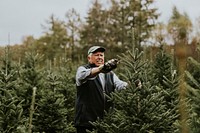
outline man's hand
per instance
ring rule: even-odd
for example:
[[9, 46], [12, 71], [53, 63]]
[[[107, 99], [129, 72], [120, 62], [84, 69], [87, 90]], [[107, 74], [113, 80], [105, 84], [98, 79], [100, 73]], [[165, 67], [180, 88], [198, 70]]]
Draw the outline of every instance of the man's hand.
[[112, 59], [108, 61], [103, 64], [104, 65], [99, 66], [99, 70], [103, 73], [107, 73], [116, 68], [117, 68], [117, 63], [118, 65], [119, 61], [118, 59]]

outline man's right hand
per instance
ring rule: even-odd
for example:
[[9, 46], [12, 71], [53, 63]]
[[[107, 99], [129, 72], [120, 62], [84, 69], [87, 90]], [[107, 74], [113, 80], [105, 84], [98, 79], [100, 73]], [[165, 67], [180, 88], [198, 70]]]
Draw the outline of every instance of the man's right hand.
[[99, 66], [99, 68], [100, 72], [105, 73], [107, 73], [116, 68], [117, 68], [117, 63], [118, 65], [119, 61], [118, 59], [112, 59], [108, 61], [103, 64], [104, 65]]

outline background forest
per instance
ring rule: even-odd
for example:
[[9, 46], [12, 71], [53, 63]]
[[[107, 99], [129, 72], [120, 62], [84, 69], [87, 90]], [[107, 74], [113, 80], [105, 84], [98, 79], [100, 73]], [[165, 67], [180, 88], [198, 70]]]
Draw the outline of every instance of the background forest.
[[[106, 60], [113, 58], [120, 58], [120, 63], [118, 67], [115, 71], [120, 78], [130, 83], [129, 88], [120, 92], [115, 92], [110, 98], [115, 104], [115, 108], [112, 112], [108, 112], [103, 120], [99, 120], [92, 124], [100, 131], [107, 133], [194, 133], [200, 133], [200, 107], [199, 103], [200, 99], [200, 48], [199, 44], [200, 40], [200, 26], [199, 21], [194, 25], [186, 13], [180, 13], [175, 6], [172, 10], [172, 15], [167, 24], [161, 23], [157, 21], [159, 14], [156, 9], [151, 6], [155, 0], [110, 0], [110, 5], [106, 8], [102, 6], [99, 0], [94, 0], [90, 8], [84, 21], [81, 19], [79, 14], [73, 9], [68, 11], [66, 14], [67, 21], [63, 21], [56, 18], [56, 16], [50, 16], [44, 28], [44, 33], [41, 37], [37, 39], [32, 36], [25, 37], [22, 44], [18, 44], [11, 46], [0, 47], [1, 62], [0, 65], [0, 133], [74, 133], [75, 129], [73, 125], [75, 97], [76, 99], [75, 75], [77, 67], [83, 64], [87, 63], [87, 51], [90, 46], [99, 45], [106, 47]], [[139, 79], [143, 86], [135, 86]]]

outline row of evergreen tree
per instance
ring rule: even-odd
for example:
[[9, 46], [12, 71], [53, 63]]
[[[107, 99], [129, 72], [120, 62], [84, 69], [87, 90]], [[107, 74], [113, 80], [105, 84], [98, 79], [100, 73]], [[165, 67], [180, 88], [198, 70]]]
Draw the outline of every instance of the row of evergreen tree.
[[74, 78], [74, 72], [75, 66], [70, 65], [70, 61], [64, 60], [62, 66], [56, 68], [52, 66], [41, 67], [39, 63], [41, 60], [42, 56], [37, 54], [31, 53], [27, 53], [23, 62], [19, 63], [13, 62], [11, 59], [11, 54], [8, 48], [5, 49], [5, 56], [1, 59], [2, 63], [0, 71], [0, 83], [1, 81], [0, 90], [0, 133], [12, 133], [43, 132], [47, 133], [64, 132], [74, 132], [73, 124], [74, 101], [75, 97]]
[[[191, 57], [188, 58], [188, 70], [184, 73], [180, 73], [173, 61], [173, 56], [165, 52], [162, 46], [158, 53], [157, 53], [153, 62], [145, 59], [144, 56], [144, 52], [137, 49], [130, 50], [118, 56], [120, 57], [121, 63], [116, 71], [120, 74], [120, 78], [129, 82], [129, 87], [125, 90], [113, 93], [110, 98], [115, 104], [114, 110], [108, 112], [103, 120], [98, 120], [93, 123], [97, 130], [107, 133], [118, 133], [125, 132], [130, 133], [134, 132], [139, 133], [156, 133], [161, 132], [165, 133], [174, 132], [188, 132], [197, 133], [200, 131], [199, 122], [200, 115], [198, 111], [200, 107], [198, 104], [199, 100], [199, 81], [200, 63]], [[63, 60], [61, 66], [57, 67], [49, 65], [44, 66], [40, 66], [41, 56], [34, 53], [26, 53], [24, 61], [20, 63], [11, 61], [11, 55], [8, 48], [6, 48], [5, 55], [2, 59], [2, 64], [0, 70], [0, 80], [1, 84], [0, 89], [0, 132], [5, 133], [16, 133], [37, 132], [52, 133], [75, 132], [75, 128], [73, 126], [75, 97], [76, 92], [74, 78], [77, 66], [69, 60]], [[184, 84], [185, 94], [186, 94], [184, 98], [180, 96], [181, 88], [181, 84]], [[138, 79], [142, 84], [142, 86], [137, 86]], [[184, 82], [180, 81], [184, 78], [179, 78], [185, 74]], [[180, 112], [185, 112], [186, 116], [183, 117], [183, 113]]]

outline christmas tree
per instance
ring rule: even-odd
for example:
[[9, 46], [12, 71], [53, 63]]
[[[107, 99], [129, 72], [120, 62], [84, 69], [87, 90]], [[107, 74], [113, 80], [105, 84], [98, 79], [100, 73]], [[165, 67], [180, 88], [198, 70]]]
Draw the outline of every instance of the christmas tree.
[[72, 65], [70, 60], [65, 59], [60, 61], [60, 66], [55, 66], [50, 69], [52, 70], [46, 70], [45, 73], [46, 77], [43, 84], [43, 88], [41, 93], [42, 95], [38, 102], [36, 116], [34, 122], [34, 131], [42, 131], [46, 133], [64, 132], [73, 133], [75, 132], [75, 128], [73, 127], [74, 115], [74, 110], [75, 92], [75, 88], [74, 79], [75, 71]]
[[178, 70], [176, 70], [176, 67], [173, 60], [173, 55], [168, 54], [165, 50], [164, 47], [164, 45], [161, 45], [159, 50], [157, 54], [155, 55], [154, 68], [155, 78], [158, 79], [158, 85], [162, 90], [164, 93], [164, 99], [166, 102], [166, 106], [167, 108], [172, 110], [171, 114], [175, 116], [174, 119], [171, 124], [172, 125], [171, 128], [177, 131], [179, 131], [177, 128], [179, 121], [180, 114], [179, 113], [179, 105], [180, 99], [178, 89], [180, 83], [180, 79], [178, 76]]
[[174, 114], [175, 108], [168, 108], [168, 101], [165, 100], [166, 92], [158, 83], [156, 76], [157, 75], [153, 72], [153, 68], [150, 62], [144, 60], [143, 56], [143, 52], [139, 52], [138, 49], [134, 49], [131, 51], [129, 51], [121, 56], [120, 55], [121, 60], [121, 64], [125, 70], [121, 76], [129, 83], [129, 86], [124, 90], [114, 92], [110, 98], [115, 104], [115, 108], [110, 110], [105, 116], [103, 120], [100, 119], [93, 123], [97, 130], [101, 132], [110, 133], [120, 133], [124, 132], [129, 133], [150, 133], [148, 132], [154, 133], [163, 132], [161, 133], [170, 132], [175, 132], [175, 128], [173, 126], [177, 118], [177, 113]]
[[41, 90], [43, 82], [44, 71], [40, 68], [39, 64], [42, 58], [42, 56], [33, 52], [27, 52], [23, 62], [20, 64], [19, 77], [16, 82], [18, 83], [16, 91], [17, 95], [20, 99], [24, 100], [23, 107], [24, 110], [23, 115], [24, 115], [28, 118], [29, 116], [31, 103], [32, 97], [33, 88], [35, 87], [39, 89], [37, 89], [36, 101], [41, 98], [40, 93], [41, 95]]
[[18, 69], [17, 68], [12, 61], [11, 54], [9, 48], [10, 47], [6, 47], [4, 56], [2, 56], [1, 61], [2, 61], [2, 65], [0, 69], [0, 132], [3, 133], [16, 132], [24, 127], [23, 125], [26, 120], [22, 115], [23, 111], [22, 104], [24, 100], [20, 100], [16, 94], [16, 89], [17, 83], [16, 81], [18, 73]]
[[44, 89], [43, 87], [41, 93], [41, 97], [39, 100], [38, 98], [36, 110], [33, 121], [33, 131], [36, 132], [54, 133], [57, 132], [66, 132], [67, 124], [67, 117], [66, 119], [67, 110], [65, 107], [65, 99], [64, 95], [59, 92], [59, 91], [61, 84], [60, 80], [60, 76], [51, 72], [48, 72], [47, 76], [46, 74], [46, 79], [44, 82]]
[[[200, 72], [200, 63], [195, 59], [191, 57], [189, 57], [188, 60], [188, 68], [185, 72], [188, 92], [187, 95], [190, 101], [190, 111], [189, 115], [190, 121], [190, 129], [192, 133], [199, 133], [200, 131], [200, 111], [199, 113], [200, 108], [199, 104], [200, 100], [200, 76], [199, 78]], [[199, 45], [197, 49], [199, 53], [200, 51], [200, 47]]]

